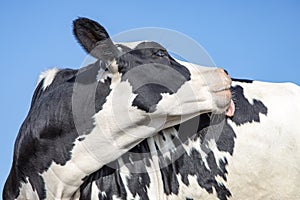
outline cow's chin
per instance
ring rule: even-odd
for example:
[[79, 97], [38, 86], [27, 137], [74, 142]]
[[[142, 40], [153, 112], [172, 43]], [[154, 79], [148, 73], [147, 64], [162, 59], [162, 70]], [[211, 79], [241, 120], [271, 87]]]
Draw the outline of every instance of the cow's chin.
[[216, 107], [217, 108], [215, 112], [217, 114], [224, 113], [228, 116], [231, 117], [234, 115], [235, 107], [233, 102], [231, 98], [232, 97], [231, 92], [229, 89], [224, 89], [226, 90], [223, 90], [216, 92], [213, 94]]

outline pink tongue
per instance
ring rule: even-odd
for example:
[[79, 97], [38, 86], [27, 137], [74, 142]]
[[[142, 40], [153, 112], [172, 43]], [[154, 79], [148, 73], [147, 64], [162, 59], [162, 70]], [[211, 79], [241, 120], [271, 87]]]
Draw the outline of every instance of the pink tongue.
[[230, 105], [226, 112], [226, 115], [230, 117], [232, 117], [234, 114], [235, 110], [235, 106], [233, 100], [231, 100]]

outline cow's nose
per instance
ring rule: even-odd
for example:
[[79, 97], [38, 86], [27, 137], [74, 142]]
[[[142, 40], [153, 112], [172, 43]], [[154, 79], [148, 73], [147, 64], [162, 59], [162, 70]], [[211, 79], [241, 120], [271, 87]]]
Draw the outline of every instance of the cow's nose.
[[230, 88], [231, 84], [231, 79], [227, 74], [222, 68], [215, 68], [213, 69], [201, 72], [202, 77], [204, 78], [207, 85], [212, 92], [217, 92], [225, 90]]
[[217, 69], [219, 75], [220, 75], [222, 81], [224, 85], [231, 85], [232, 79], [231, 81], [231, 77], [227, 74], [229, 73], [224, 69], [220, 68]]

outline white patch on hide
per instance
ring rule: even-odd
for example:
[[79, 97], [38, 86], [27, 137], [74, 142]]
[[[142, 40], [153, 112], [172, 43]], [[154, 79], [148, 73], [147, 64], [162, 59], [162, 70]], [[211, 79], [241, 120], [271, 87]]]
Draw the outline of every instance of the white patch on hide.
[[[112, 200], [122, 200], [121, 197], [116, 196], [118, 195], [113, 195], [112, 198]], [[138, 197], [138, 194], [137, 195]]]
[[204, 188], [200, 187], [197, 181], [197, 177], [195, 176], [188, 175], [189, 186], [188, 184], [188, 186], [183, 183], [182, 180], [180, 173], [179, 175], [178, 173], [177, 178], [179, 185], [179, 189], [178, 194], [173, 194], [169, 195], [164, 199], [173, 200], [180, 200], [188, 198], [193, 199], [197, 199], [214, 200], [218, 200], [218, 199], [214, 190], [213, 194], [208, 193]]
[[128, 187], [129, 183], [128, 184], [128, 180], [130, 177], [130, 172], [129, 170], [124, 163], [121, 157], [120, 159], [119, 157], [118, 162], [120, 167], [121, 165], [121, 168], [119, 170], [120, 175], [123, 182], [124, 188], [127, 193], [127, 199], [134, 199], [134, 198]]
[[209, 171], [210, 169], [210, 168], [207, 161], [207, 155], [201, 148], [200, 143], [201, 145], [200, 137], [198, 137], [195, 141], [190, 139], [189, 138], [187, 142], [182, 144], [182, 146], [185, 150], [185, 151], [189, 157], [190, 155], [191, 157], [191, 152], [192, 150], [196, 150], [201, 156], [203, 162], [205, 166]]
[[38, 197], [37, 191], [34, 191], [29, 181], [29, 179], [30, 178], [26, 177], [26, 182], [28, 183], [21, 182], [20, 192], [19, 194], [19, 198], [16, 199], [18, 200], [28, 199], [33, 200], [39, 200], [39, 195]]
[[222, 160], [224, 164], [225, 162], [225, 158], [231, 155], [228, 152], [220, 151], [217, 147], [216, 141], [214, 139], [210, 139], [212, 140], [208, 141], [208, 148], [213, 152], [216, 162], [216, 163], [220, 170], [221, 169], [220, 164], [220, 163]]
[[112, 74], [108, 71], [104, 70], [106, 69], [100, 68], [99, 70], [96, 79], [97, 77], [97, 81], [99, 81], [103, 83], [104, 83], [107, 78], [112, 78]]
[[[95, 181], [90, 184], [92, 184], [91, 191], [91, 199], [98, 199], [98, 194], [99, 196], [100, 191], [97, 186]], [[104, 196], [105, 195], [106, 197], [106, 193], [105, 192], [101, 192], [101, 195]]]
[[[153, 138], [155, 142], [160, 150], [164, 158], [169, 158], [171, 161], [171, 153], [175, 151], [176, 149], [176, 148], [173, 142], [171, 137], [172, 133], [177, 132], [175, 128], [174, 127], [170, 127], [172, 128], [169, 128], [162, 130], [163, 135], [164, 136], [158, 135], [153, 136]], [[166, 140], [163, 140], [163, 136], [165, 139]]]
[[60, 69], [54, 68], [52, 69], [50, 69], [45, 71], [40, 74], [38, 79], [37, 86], [43, 79], [44, 83], [43, 81], [43, 85], [42, 87], [44, 91], [48, 86], [50, 86], [54, 79], [56, 75], [59, 70]]
[[147, 188], [147, 193], [149, 197], [149, 199], [164, 199], [164, 193], [162, 175], [161, 177], [159, 161], [156, 149], [155, 144], [153, 137], [147, 139], [148, 144], [151, 154], [152, 159], [150, 161], [149, 159], [150, 165], [150, 167], [146, 167], [146, 169], [150, 179], [150, 183], [148, 189]]
[[137, 41], [133, 42], [115, 42], [115, 44], [119, 44], [127, 47], [133, 50], [133, 49], [137, 48], [135, 47], [137, 46], [141, 43], [144, 42], [148, 42], [146, 41]]

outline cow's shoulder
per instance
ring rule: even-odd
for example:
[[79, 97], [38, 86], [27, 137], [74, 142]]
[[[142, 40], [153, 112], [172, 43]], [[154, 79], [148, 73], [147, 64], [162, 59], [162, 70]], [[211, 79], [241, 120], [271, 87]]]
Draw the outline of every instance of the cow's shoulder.
[[[33, 95], [31, 105], [27, 116], [22, 124], [15, 142], [14, 157], [14, 162], [8, 179], [6, 185], [7, 190], [11, 190], [4, 195], [11, 195], [16, 197], [32, 187], [33, 194], [37, 194], [40, 198], [45, 198], [44, 181], [40, 175], [47, 170], [53, 161], [62, 165], [66, 163], [70, 158], [70, 152], [73, 147], [73, 143], [77, 135], [74, 125], [71, 123], [72, 115], [71, 111], [70, 99], [72, 95], [73, 80], [78, 70], [53, 68], [41, 73]], [[39, 157], [44, 159], [37, 159]]]

